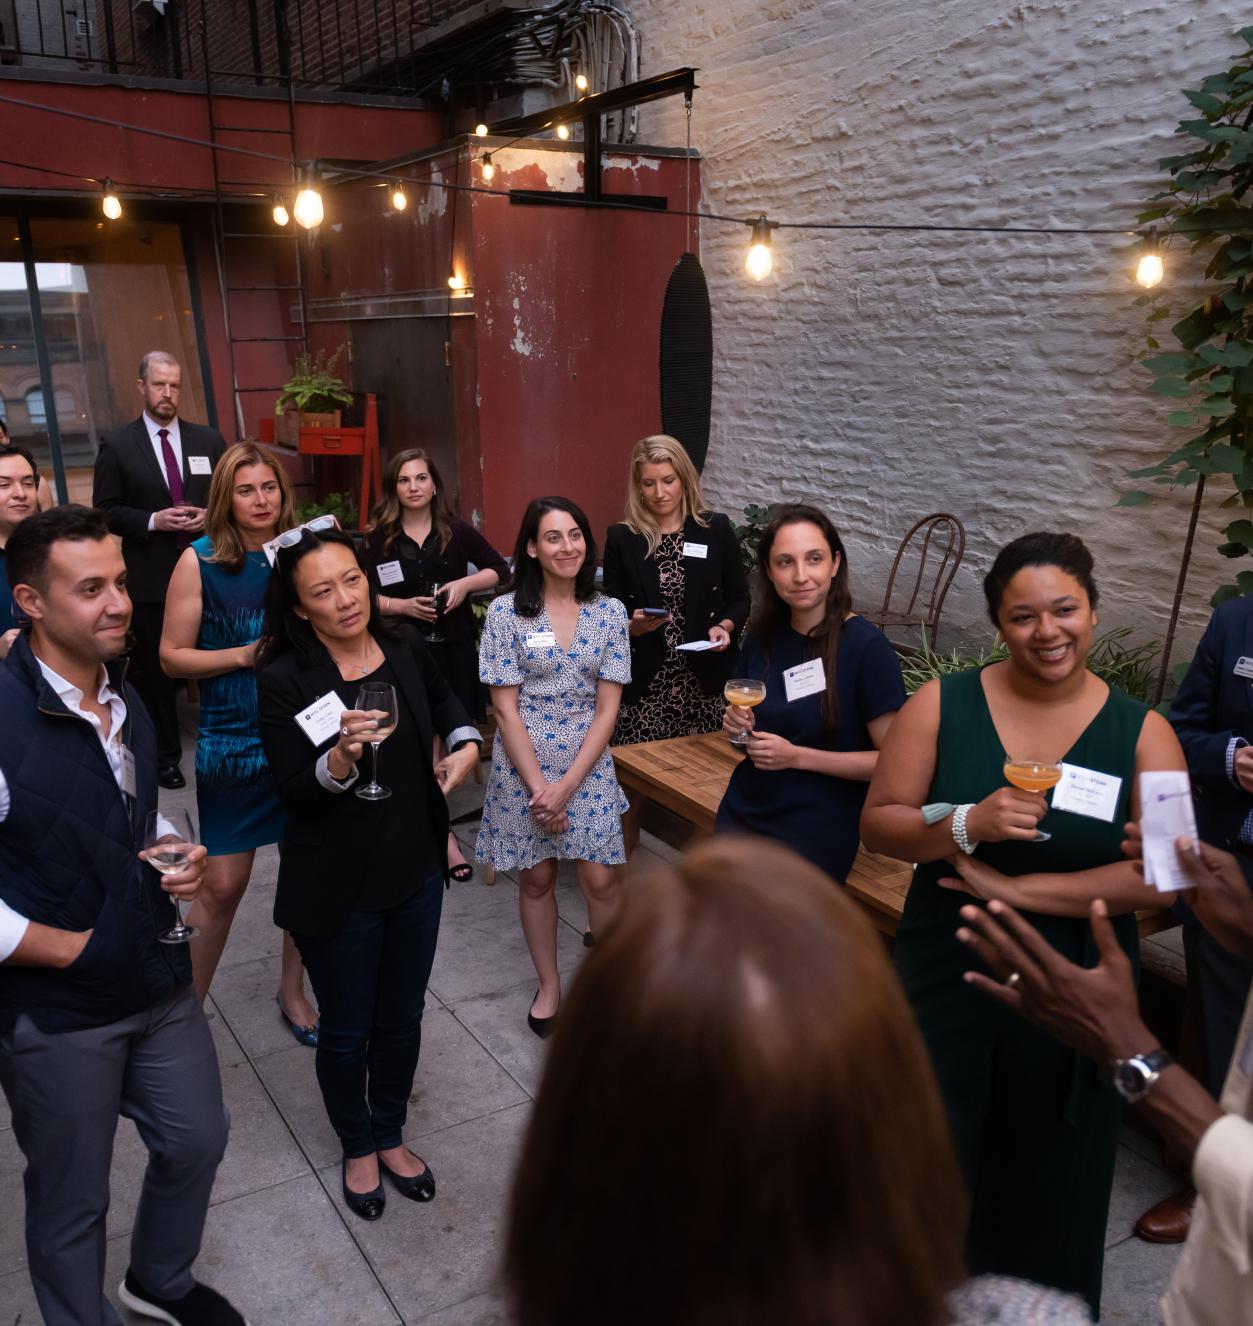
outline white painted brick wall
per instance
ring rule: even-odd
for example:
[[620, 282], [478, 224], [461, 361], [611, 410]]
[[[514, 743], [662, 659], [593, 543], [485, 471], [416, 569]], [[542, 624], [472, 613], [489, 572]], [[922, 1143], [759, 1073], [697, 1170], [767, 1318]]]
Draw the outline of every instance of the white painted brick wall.
[[[1093, 546], [1105, 601], [1102, 622], [1164, 634], [1191, 494], [1182, 492], [1151, 510], [1114, 507], [1127, 468], [1149, 463], [1182, 436], [1164, 425], [1168, 405], [1147, 391], [1147, 374], [1135, 364], [1146, 333], [1121, 238], [777, 232], [774, 275], [757, 288], [742, 273], [748, 230], [704, 222], [701, 239], [715, 316], [715, 402], [707, 481], [717, 505], [737, 515], [745, 502], [818, 497], [847, 536], [860, 602], [878, 601], [899, 537], [917, 515], [946, 508], [962, 517], [969, 534], [967, 557], [946, 610], [949, 641], [986, 635], [979, 582], [1000, 544], [1034, 527], [1070, 528]], [[782, 219], [1097, 226], [1132, 225], [1141, 200], [1161, 186], [1155, 159], [1175, 150], [1171, 133], [1189, 109], [1179, 92], [1237, 56], [1248, 7], [1211, 0], [1050, 0], [1012, 5], [986, 0], [625, 0], [642, 33], [645, 75], [690, 63], [699, 67], [692, 142], [704, 155], [704, 208], [746, 217], [763, 211]], [[1212, 552], [1225, 519], [1216, 491], [1203, 513], [1177, 657], [1186, 657], [1208, 614], [1208, 596], [1231, 566]], [[643, 107], [640, 142], [679, 145], [685, 140], [681, 100]], [[1176, 258], [1167, 268], [1173, 303], [1181, 308], [1196, 286], [1196, 269]]]

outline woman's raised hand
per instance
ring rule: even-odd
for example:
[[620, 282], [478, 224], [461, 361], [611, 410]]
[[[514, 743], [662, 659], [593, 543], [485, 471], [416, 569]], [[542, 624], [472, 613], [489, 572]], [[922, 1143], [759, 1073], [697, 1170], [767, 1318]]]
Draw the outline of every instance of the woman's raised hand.
[[972, 842], [989, 842], [1013, 840], [1034, 842], [1038, 824], [1047, 812], [1048, 806], [1043, 793], [1025, 791], [1011, 786], [1003, 786], [979, 802], [968, 812], [966, 826], [968, 836]]
[[377, 728], [377, 711], [365, 711], [347, 710], [340, 716], [340, 738], [332, 753], [338, 753], [347, 765], [355, 765], [361, 758], [371, 733]]

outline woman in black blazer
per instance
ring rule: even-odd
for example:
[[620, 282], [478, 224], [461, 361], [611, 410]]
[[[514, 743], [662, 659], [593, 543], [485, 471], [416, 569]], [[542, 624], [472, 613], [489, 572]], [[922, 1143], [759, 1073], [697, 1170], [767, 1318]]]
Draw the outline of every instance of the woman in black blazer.
[[[655, 435], [640, 440], [632, 451], [626, 521], [608, 529], [603, 564], [603, 592], [624, 602], [629, 618], [632, 682], [625, 688], [612, 743], [618, 745], [716, 731], [721, 727], [724, 704], [721, 692], [735, 658], [735, 639], [749, 612], [750, 594], [737, 540], [728, 518], [705, 507], [696, 470], [682, 445], [671, 436]], [[624, 817], [628, 853], [638, 839], [638, 799]], [[709, 641], [714, 647], [701, 652], [681, 651], [679, 645]], [[666, 611], [650, 616], [645, 609]]]
[[[349, 538], [337, 530], [317, 533], [301, 527], [286, 534], [268, 590], [266, 629], [258, 675], [260, 733], [275, 786], [287, 812], [274, 914], [275, 923], [293, 935], [317, 997], [322, 1020], [315, 1066], [327, 1113], [343, 1145], [343, 1190], [347, 1205], [366, 1220], [381, 1216], [384, 1204], [380, 1169], [407, 1198], [430, 1201], [436, 1189], [429, 1167], [402, 1146], [401, 1138], [420, 1049], [422, 1009], [437, 940], [446, 872], [447, 793], [477, 764], [479, 735], [412, 627], [384, 627], [369, 579]], [[392, 794], [376, 801], [354, 795], [358, 762], [378, 725], [379, 711], [355, 708], [360, 686], [389, 683], [396, 693], [396, 727], [386, 739], [382, 772]], [[436, 731], [451, 753], [436, 765], [431, 758]]]

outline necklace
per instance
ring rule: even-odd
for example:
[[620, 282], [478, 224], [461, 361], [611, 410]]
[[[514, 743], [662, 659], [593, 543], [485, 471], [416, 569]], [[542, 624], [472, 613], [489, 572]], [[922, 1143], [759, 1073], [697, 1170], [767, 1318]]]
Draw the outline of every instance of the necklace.
[[[356, 670], [363, 676], [369, 672], [370, 668], [368, 661], [365, 663], [343, 660], [338, 657], [328, 648], [328, 652], [335, 663], [342, 671], [345, 666]], [[365, 656], [368, 660], [369, 656], [373, 649], [373, 640], [366, 645]]]

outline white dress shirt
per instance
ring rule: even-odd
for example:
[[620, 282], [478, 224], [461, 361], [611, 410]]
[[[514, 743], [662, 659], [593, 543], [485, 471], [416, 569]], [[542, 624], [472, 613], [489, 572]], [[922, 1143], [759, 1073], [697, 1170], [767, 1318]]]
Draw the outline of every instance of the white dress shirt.
[[[110, 730], [106, 737], [99, 716], [83, 707], [83, 692], [37, 658], [42, 673], [66, 707], [89, 721], [101, 742], [115, 780], [121, 790], [124, 752], [123, 731], [127, 711], [124, 698], [110, 685], [105, 667], [100, 668], [97, 702], [108, 707], [110, 718]], [[9, 958], [25, 934], [29, 921], [0, 900], [0, 963]], [[0, 823], [7, 819], [11, 806], [11, 795], [4, 773], [0, 769]]]
[[[183, 458], [178, 420], [177, 416], [167, 424], [161, 424], [151, 418], [145, 409], [142, 415], [159, 468], [166, 477], [167, 488], [169, 484], [169, 475], [166, 469], [161, 441], [158, 435], [159, 430], [163, 428], [167, 431], [169, 443], [179, 466], [180, 476], [185, 479], [186, 466]], [[148, 526], [149, 531], [155, 530], [155, 512], [150, 515]]]

